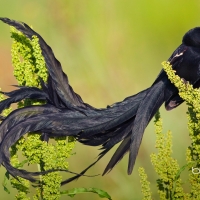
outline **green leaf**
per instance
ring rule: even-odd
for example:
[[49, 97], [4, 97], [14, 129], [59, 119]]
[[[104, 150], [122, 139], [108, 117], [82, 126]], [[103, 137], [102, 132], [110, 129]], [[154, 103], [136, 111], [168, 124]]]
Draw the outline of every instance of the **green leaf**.
[[14, 166], [17, 168], [20, 168], [24, 166], [24, 164], [28, 163], [30, 159], [27, 159], [25, 160], [20, 163]]
[[74, 189], [62, 191], [61, 194], [71, 196], [69, 197], [73, 197], [77, 194], [83, 193], [87, 193], [90, 192], [95, 193], [99, 195], [99, 197], [104, 198], [108, 198], [106, 199], [112, 200], [110, 195], [106, 192], [102, 190], [95, 188], [72, 188]]
[[8, 188], [6, 187], [7, 185], [7, 181], [8, 181], [10, 177], [9, 178], [9, 174], [7, 171], [5, 174], [3, 183], [2, 184], [5, 192], [6, 191], [9, 195], [10, 193], [10, 192]]

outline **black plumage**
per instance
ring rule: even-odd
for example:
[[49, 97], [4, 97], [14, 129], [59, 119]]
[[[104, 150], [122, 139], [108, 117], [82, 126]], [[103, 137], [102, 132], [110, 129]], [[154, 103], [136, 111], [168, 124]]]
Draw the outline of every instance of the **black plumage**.
[[[145, 129], [152, 118], [163, 103], [168, 111], [180, 105], [183, 101], [178, 94], [178, 90], [169, 80], [165, 72], [162, 69], [152, 86], [135, 95], [128, 97], [121, 102], [116, 103], [109, 107], [102, 109], [97, 109], [83, 102], [80, 96], [74, 92], [68, 81], [67, 75], [62, 70], [61, 65], [54, 55], [52, 50], [46, 43], [41, 36], [30, 28], [27, 24], [4, 18], [0, 18], [1, 21], [15, 27], [30, 39], [35, 35], [39, 38], [39, 42], [46, 64], [48, 72], [48, 80], [46, 84], [42, 82], [42, 89], [31, 87], [20, 87], [19, 89], [6, 94], [9, 98], [0, 103], [0, 111], [10, 106], [10, 104], [28, 98], [46, 100], [46, 104], [39, 106], [31, 106], [15, 110], [5, 118], [0, 126], [0, 164], [4, 165], [12, 176], [20, 176], [32, 181], [36, 180], [32, 176], [39, 175], [24, 170], [16, 169], [10, 165], [10, 161], [9, 148], [22, 136], [28, 132], [36, 132], [46, 133], [53, 137], [62, 136], [73, 136], [80, 142], [86, 145], [93, 146], [101, 146], [101, 152], [97, 160], [79, 174], [63, 182], [63, 184], [67, 183], [81, 176], [110, 150], [114, 146], [118, 143], [121, 142], [102, 174], [109, 172], [123, 157], [127, 153], [129, 153], [128, 174], [131, 174], [133, 169]], [[194, 28], [187, 32], [184, 36], [181, 44], [174, 52], [168, 60], [176, 71], [176, 74], [196, 87], [200, 87], [200, 28]]]

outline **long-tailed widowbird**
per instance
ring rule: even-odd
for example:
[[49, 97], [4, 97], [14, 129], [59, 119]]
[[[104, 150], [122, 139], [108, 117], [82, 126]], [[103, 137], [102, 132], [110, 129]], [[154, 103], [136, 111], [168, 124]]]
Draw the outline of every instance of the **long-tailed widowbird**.
[[[33, 99], [41, 99], [46, 100], [46, 105], [31, 106], [18, 109], [10, 113], [3, 121], [0, 126], [0, 164], [4, 165], [8, 172], [15, 177], [18, 176], [34, 181], [33, 177], [39, 173], [34, 173], [12, 167], [10, 163], [10, 159], [9, 148], [22, 136], [28, 132], [39, 132], [48, 134], [49, 137], [74, 136], [80, 142], [86, 145], [93, 146], [101, 146], [101, 152], [97, 160], [79, 174], [63, 182], [67, 183], [81, 176], [110, 150], [114, 146], [118, 143], [121, 142], [102, 174], [109, 172], [123, 157], [127, 153], [129, 153], [128, 170], [128, 174], [131, 174], [133, 169], [145, 129], [152, 118], [164, 102], [166, 110], [171, 110], [180, 105], [183, 101], [178, 94], [178, 90], [169, 80], [165, 72], [162, 70], [152, 85], [148, 88], [132, 96], [125, 98], [122, 102], [118, 102], [107, 108], [99, 109], [93, 107], [83, 101], [79, 95], [75, 93], [69, 84], [67, 75], [62, 70], [61, 64], [55, 57], [53, 52], [40, 35], [31, 29], [27, 24], [6, 18], [0, 18], [0, 20], [9, 25], [13, 26], [30, 39], [35, 35], [39, 38], [39, 43], [45, 60], [48, 73], [48, 79], [47, 83], [42, 83], [42, 89], [31, 87], [21, 87], [17, 90], [7, 93], [8, 98], [0, 103], [0, 110], [1, 112], [12, 104], [28, 98]], [[175, 50], [168, 60], [178, 75], [196, 88], [200, 87], [200, 26], [188, 31], [184, 36], [182, 40], [182, 44]]]

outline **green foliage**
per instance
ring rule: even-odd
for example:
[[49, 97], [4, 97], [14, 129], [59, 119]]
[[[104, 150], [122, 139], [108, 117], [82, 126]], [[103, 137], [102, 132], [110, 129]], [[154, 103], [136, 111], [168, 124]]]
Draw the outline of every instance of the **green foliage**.
[[[40, 171], [52, 169], [68, 169], [68, 162], [66, 162], [66, 158], [70, 157], [71, 153], [75, 143], [74, 139], [70, 138], [66, 141], [66, 137], [62, 138], [56, 139], [54, 144], [45, 142], [40, 140], [40, 134], [33, 134], [29, 133], [27, 137], [22, 137], [12, 148], [11, 160], [12, 164], [16, 167], [20, 164], [17, 153], [19, 151], [21, 151], [23, 156], [25, 157], [28, 164], [37, 164]], [[38, 41], [38, 39], [35, 35], [31, 40], [26, 37], [20, 32], [11, 27], [11, 37], [14, 39], [11, 52], [12, 56], [12, 61], [14, 68], [14, 75], [18, 81], [19, 85], [25, 86], [29, 86], [40, 87], [39, 77], [46, 81], [47, 79], [47, 70], [45, 64]], [[40, 181], [42, 181], [42, 185], [36, 188], [36, 194], [33, 199], [41, 199], [39, 198], [48, 199], [59, 199], [60, 195], [60, 184], [62, 180], [62, 176], [57, 172], [53, 172], [40, 177]], [[25, 197], [29, 190], [24, 190], [24, 188], [29, 188], [30, 186], [29, 182], [20, 178], [20, 182], [12, 177], [11, 182], [13, 187], [17, 189], [19, 193], [16, 197], [16, 199], [22, 199]], [[33, 104], [41, 104], [42, 102], [35, 101], [31, 100], [24, 100], [26, 101], [20, 102], [19, 107], [27, 106]]]
[[189, 178], [189, 182], [191, 187], [190, 196], [191, 199], [200, 199], [200, 174], [196, 173], [195, 174], [193, 169], [200, 169], [200, 115], [200, 92], [199, 88], [194, 90], [193, 86], [188, 83], [187, 83], [182, 79], [176, 75], [169, 63], [164, 62], [163, 65], [166, 72], [171, 82], [178, 88], [180, 97], [184, 99], [186, 102], [188, 106], [188, 110], [187, 114], [188, 120], [188, 126], [189, 134], [191, 141], [191, 145], [187, 148], [186, 155], [186, 159], [188, 168]]
[[83, 193], [87, 193], [90, 192], [98, 194], [100, 198], [106, 198], [110, 200], [112, 200], [109, 194], [106, 192], [102, 190], [95, 188], [74, 188], [70, 190], [63, 191], [62, 194], [69, 195], [67, 196], [73, 197], [77, 194]]
[[[172, 134], [169, 130], [167, 134], [162, 134], [162, 121], [159, 112], [155, 115], [156, 141], [157, 154], [151, 154], [151, 161], [159, 178], [157, 181], [157, 186], [159, 195], [161, 200], [170, 199], [188, 199], [196, 200], [200, 199], [200, 177], [199, 173], [200, 165], [200, 135], [199, 137], [200, 129], [200, 89], [194, 89], [193, 86], [188, 83], [175, 74], [175, 72], [172, 67], [168, 62], [163, 62], [163, 67], [167, 74], [171, 82], [178, 88], [180, 97], [184, 99], [188, 106], [188, 113], [187, 111], [188, 123], [189, 135], [191, 139], [191, 145], [187, 148], [186, 153], [186, 164], [180, 168], [177, 161], [172, 156]], [[181, 173], [186, 169], [189, 174], [190, 192], [184, 192], [183, 188], [183, 184], [180, 177]], [[146, 197], [146, 193], [149, 193], [150, 188], [147, 184], [147, 180], [141, 179], [142, 187], [142, 192], [144, 196], [144, 199], [151, 199]], [[144, 177], [144, 169], [142, 173], [140, 169], [139, 175]], [[144, 188], [143, 184], [146, 184], [146, 188]]]
[[[160, 177], [157, 181], [157, 184], [159, 189], [159, 193], [160, 199], [174, 199], [172, 198], [180, 199], [183, 197], [181, 183], [181, 179], [176, 177], [177, 174], [180, 168], [176, 160], [171, 156], [172, 154], [172, 135], [170, 131], [167, 132], [167, 134], [163, 134], [162, 131], [162, 121], [158, 112], [155, 116], [156, 139], [156, 143], [155, 147], [157, 148], [158, 152], [157, 154], [151, 154], [151, 161], [154, 167], [156, 172], [159, 176]], [[174, 184], [176, 184], [176, 187], [174, 187]]]
[[25, 86], [29, 86], [40, 87], [40, 84], [39, 77], [43, 79], [46, 83], [47, 79], [47, 70], [46, 68], [44, 59], [42, 55], [40, 47], [38, 42], [38, 38], [35, 36], [33, 36], [32, 40], [29, 39], [23, 35], [23, 34], [12, 27], [11, 28], [11, 36], [13, 39], [13, 41], [11, 53], [12, 57], [12, 61], [14, 68], [14, 76], [15, 76], [17, 80], [19, 85]]
[[[75, 139], [72, 137], [63, 137], [52, 139], [48, 142], [41, 140], [41, 134], [37, 133], [28, 133], [28, 135], [19, 139], [16, 144], [12, 146], [10, 152], [12, 165], [17, 168], [22, 168], [26, 164], [33, 164], [37, 165], [39, 171], [43, 171], [55, 169], [67, 170], [70, 164], [65, 160], [72, 155], [72, 151], [75, 145]], [[44, 60], [37, 37], [33, 36], [31, 40], [15, 29], [11, 26], [11, 36], [13, 39], [13, 43], [11, 52], [12, 56], [12, 61], [14, 68], [14, 74], [20, 86], [28, 86], [40, 88], [40, 78], [42, 78], [46, 83], [48, 75]], [[60, 190], [62, 179], [61, 174], [57, 171], [40, 176], [39, 184], [34, 185], [36, 193], [33, 197], [34, 200], [42, 199], [47, 200], [56, 200], [60, 199], [60, 196], [65, 194], [71, 197], [80, 193], [92, 192], [98, 194], [99, 197], [111, 199], [111, 197], [105, 192], [99, 189], [93, 188], [76, 188], [69, 190], [62, 191]], [[29, 196], [31, 186], [29, 181], [20, 177], [14, 178], [10, 178], [8, 172], [6, 172], [3, 185], [5, 191], [9, 193], [9, 189], [7, 187], [7, 181], [10, 180], [12, 187], [18, 190], [18, 192], [15, 197], [18, 200], [27, 200], [31, 199]], [[38, 101], [27, 99], [18, 104], [18, 108], [31, 105], [40, 105], [46, 102], [42, 101]], [[4, 110], [3, 115], [6, 116], [11, 112], [11, 108]], [[0, 101], [4, 99], [3, 95], [0, 93]], [[20, 154], [21, 154], [23, 158], [20, 162]]]
[[[9, 109], [5, 109], [2, 114], [2, 116], [6, 117], [9, 113], [10, 115], [10, 113], [12, 110], [12, 108], [7, 108]], [[0, 94], [0, 101], [3, 101], [5, 98], [3, 94], [1, 93]], [[1, 88], [0, 90], [1, 91]]]
[[142, 167], [141, 166], [138, 170], [139, 172], [141, 187], [142, 189], [141, 190], [144, 197], [143, 196], [143, 200], [152, 200], [150, 187], [150, 183], [147, 179], [147, 174], [146, 176], [145, 169]]

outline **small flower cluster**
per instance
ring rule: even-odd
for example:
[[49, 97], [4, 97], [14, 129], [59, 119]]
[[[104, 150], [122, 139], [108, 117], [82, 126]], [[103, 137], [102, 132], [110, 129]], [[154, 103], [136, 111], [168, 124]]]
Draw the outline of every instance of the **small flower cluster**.
[[200, 167], [200, 89], [198, 88], [194, 89], [192, 85], [188, 83], [184, 83], [186, 82], [176, 75], [169, 63], [164, 62], [163, 65], [166, 72], [170, 80], [179, 90], [179, 94], [181, 98], [185, 100], [188, 106], [188, 110], [187, 114], [188, 120], [188, 125], [189, 135], [191, 140], [191, 144], [187, 149], [186, 154], [187, 166], [189, 173], [189, 180], [191, 188], [190, 194], [190, 198], [193, 199], [200, 199], [200, 174], [196, 173], [193, 173], [192, 168], [196, 168], [199, 169]]
[[[188, 113], [187, 111], [188, 123], [189, 135], [191, 139], [191, 145], [187, 148], [186, 153], [186, 159], [187, 163], [181, 167], [179, 166], [177, 161], [172, 156], [172, 134], [170, 131], [166, 134], [162, 134], [162, 121], [158, 112], [155, 116], [156, 140], [156, 147], [159, 153], [155, 154], [156, 153], [151, 154], [151, 161], [154, 167], [156, 172], [159, 176], [157, 182], [158, 192], [161, 200], [170, 199], [184, 199], [188, 200], [192, 199], [196, 200], [200, 199], [200, 173], [193, 173], [192, 169], [198, 169], [198, 172], [200, 172], [200, 121], [200, 89], [194, 89], [192, 85], [188, 83], [175, 74], [175, 72], [169, 62], [163, 62], [162, 64], [165, 71], [170, 81], [178, 88], [180, 97], [185, 100], [188, 106]], [[149, 185], [146, 175], [144, 171], [140, 169], [139, 173], [141, 177], [142, 191], [145, 200], [152, 199]], [[184, 192], [183, 188], [183, 184], [180, 178], [181, 172], [185, 170], [188, 170], [189, 176], [190, 192]]]
[[151, 161], [154, 167], [156, 172], [159, 176], [159, 179], [157, 180], [158, 192], [161, 200], [176, 198], [174, 199], [179, 199], [183, 198], [183, 189], [182, 189], [180, 176], [177, 176], [179, 172], [180, 168], [178, 164], [177, 160], [172, 157], [172, 133], [169, 131], [165, 134], [162, 133], [162, 120], [160, 116], [159, 111], [155, 116], [155, 122], [154, 120], [155, 125], [156, 139], [156, 144], [155, 146], [158, 151], [157, 155], [156, 153], [151, 154]]
[[[11, 152], [11, 162], [14, 167], [22, 167], [25, 163], [30, 164], [36, 164], [40, 171], [55, 169], [68, 169], [68, 162], [66, 162], [66, 158], [70, 157], [72, 149], [73, 149], [75, 144], [75, 140], [71, 137], [65, 138], [67, 137], [56, 138], [56, 141], [51, 140], [47, 143], [46, 141], [41, 141], [41, 134], [35, 134], [29, 133], [27, 137], [23, 137], [12, 147]], [[36, 87], [40, 88], [40, 78], [46, 83], [48, 75], [41, 49], [36, 36], [33, 36], [32, 40], [29, 39], [20, 32], [15, 29], [16, 28], [11, 27], [11, 37], [14, 39], [11, 52], [12, 57], [12, 61], [14, 68], [14, 74], [20, 86], [27, 86]], [[60, 185], [62, 181], [62, 177], [59, 172], [51, 172], [51, 173], [41, 176], [39, 181], [43, 183], [36, 187], [36, 193], [33, 198], [36, 199], [51, 199], [59, 199], [61, 194], [60, 189]], [[30, 192], [29, 189], [30, 185], [29, 181], [21, 178], [17, 179], [11, 178], [11, 182], [12, 186], [18, 190], [18, 194], [16, 195], [16, 199], [30, 199], [26, 195]], [[19, 107], [22, 107], [30, 105], [38, 105], [44, 103], [43, 101], [38, 102], [29, 99], [23, 100], [25, 101], [19, 103]], [[25, 158], [26, 159], [20, 163], [18, 156], [20, 151]]]

